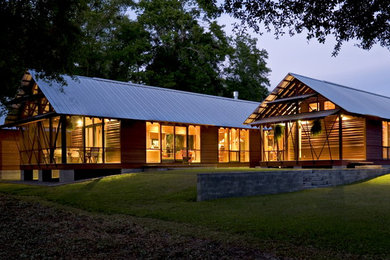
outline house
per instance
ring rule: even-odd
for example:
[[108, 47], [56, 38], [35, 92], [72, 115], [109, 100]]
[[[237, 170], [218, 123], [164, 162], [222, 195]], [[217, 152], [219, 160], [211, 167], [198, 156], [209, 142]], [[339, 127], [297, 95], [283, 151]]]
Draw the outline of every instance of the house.
[[390, 98], [360, 90], [325, 81], [318, 80], [296, 74], [289, 73], [272, 92], [254, 111], [245, 121], [246, 125], [255, 126], [261, 131], [261, 150], [260, 165], [267, 167], [313, 167], [338, 166], [342, 167], [359, 164], [390, 164]]
[[21, 139], [19, 147], [21, 178], [25, 180], [38, 179], [44, 181], [57, 178], [61, 181], [69, 181], [90, 176], [92, 173], [125, 172], [131, 169], [161, 167], [183, 167], [254, 166], [259, 163], [260, 153], [260, 129], [242, 124], [246, 117], [258, 106], [257, 102], [180, 91], [97, 78], [64, 76], [65, 85], [55, 81], [48, 82], [40, 78], [31, 71], [24, 75], [20, 89], [15, 99], [8, 104], [9, 110], [4, 127], [16, 127], [20, 129]]

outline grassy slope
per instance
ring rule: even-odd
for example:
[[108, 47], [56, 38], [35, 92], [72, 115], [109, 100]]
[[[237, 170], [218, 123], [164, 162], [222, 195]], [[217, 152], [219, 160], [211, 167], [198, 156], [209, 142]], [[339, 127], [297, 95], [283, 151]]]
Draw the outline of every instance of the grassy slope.
[[362, 183], [332, 188], [326, 188], [285, 194], [226, 199], [196, 203], [196, 171], [179, 171], [140, 173], [109, 177], [75, 184], [52, 187], [41, 187], [12, 184], [0, 184], [0, 192], [22, 195], [32, 195], [63, 204], [95, 212], [128, 214], [134, 216], [154, 218], [205, 227], [214, 230], [241, 235], [251, 240], [263, 241], [276, 244], [292, 244], [296, 246], [312, 246], [327, 250], [357, 254], [390, 256], [390, 176], [385, 176]]

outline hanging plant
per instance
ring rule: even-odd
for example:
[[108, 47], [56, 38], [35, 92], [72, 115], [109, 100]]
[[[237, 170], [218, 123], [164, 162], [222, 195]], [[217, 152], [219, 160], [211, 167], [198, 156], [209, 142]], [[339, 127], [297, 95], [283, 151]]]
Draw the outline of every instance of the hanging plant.
[[276, 125], [274, 128], [274, 136], [275, 140], [279, 140], [280, 138], [283, 134], [284, 130], [284, 126], [282, 125]]
[[311, 134], [314, 136], [321, 134], [322, 130], [322, 126], [321, 121], [320, 119], [315, 119], [313, 122], [313, 124], [310, 130]]

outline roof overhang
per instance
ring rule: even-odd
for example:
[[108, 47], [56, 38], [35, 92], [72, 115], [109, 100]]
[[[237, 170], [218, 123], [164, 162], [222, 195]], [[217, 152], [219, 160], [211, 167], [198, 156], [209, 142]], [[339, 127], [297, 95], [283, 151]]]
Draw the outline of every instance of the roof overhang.
[[327, 110], [315, 112], [304, 113], [288, 115], [273, 117], [261, 119], [251, 123], [249, 124], [253, 126], [270, 123], [277, 123], [294, 121], [301, 120], [308, 120], [326, 117], [332, 115], [336, 114], [341, 110], [339, 109], [335, 109], [331, 110]]

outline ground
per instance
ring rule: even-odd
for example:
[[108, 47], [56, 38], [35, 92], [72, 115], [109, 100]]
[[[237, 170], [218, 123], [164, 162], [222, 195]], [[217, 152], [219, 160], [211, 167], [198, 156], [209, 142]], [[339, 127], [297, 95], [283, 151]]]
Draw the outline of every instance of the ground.
[[[53, 235], [61, 229], [66, 242], [55, 242], [56, 245], [64, 244], [69, 247], [85, 240], [92, 251], [105, 257], [104, 252], [120, 257], [132, 252], [139, 257], [187, 257], [202, 258], [210, 256], [223, 257], [257, 258], [268, 257], [307, 259], [351, 259], [355, 258], [380, 259], [390, 258], [390, 175], [351, 185], [302, 191], [284, 194], [222, 199], [212, 201], [196, 202], [196, 171], [183, 170], [176, 171], [126, 174], [55, 187], [40, 187], [28, 185], [0, 183], [0, 193], [6, 194], [6, 200], [17, 201], [16, 205], [23, 205], [8, 216], [9, 206], [3, 209], [1, 223], [9, 223], [10, 228], [14, 225], [14, 232], [22, 234], [12, 236], [21, 241], [31, 241], [34, 246], [34, 237], [29, 235], [30, 231], [17, 232], [18, 222], [25, 223], [22, 230], [28, 230], [29, 222], [36, 231], [45, 226], [45, 221], [54, 220], [47, 225], [52, 230], [45, 230], [53, 239], [39, 239], [45, 243], [41, 248], [50, 248], [50, 241], [59, 238]], [[60, 221], [63, 217], [57, 218], [44, 215], [29, 214], [23, 211], [23, 207], [43, 207], [51, 212], [58, 210], [62, 214], [73, 216], [72, 220]], [[135, 237], [140, 240], [139, 246], [127, 247], [121, 242], [121, 236], [129, 235], [119, 230], [131, 230], [132, 225], [142, 231], [139, 236], [134, 230]], [[139, 250], [142, 243], [147, 244], [149, 255]], [[128, 236], [124, 241], [133, 241], [124, 244], [137, 244], [137, 240]], [[75, 209], [83, 211], [81, 218], [74, 212]], [[156, 237], [156, 242], [149, 242], [148, 236]], [[98, 246], [107, 247], [99, 253]], [[98, 241], [91, 240], [95, 233]], [[148, 246], [154, 248], [158, 251], [150, 250]], [[76, 222], [75, 227], [68, 223]], [[19, 244], [10, 240], [12, 245]], [[79, 219], [85, 221], [78, 224]], [[115, 239], [105, 239], [111, 236]], [[89, 255], [87, 251], [83, 256]]]
[[135, 223], [131, 218], [99, 216], [54, 207], [34, 202], [21, 200], [11, 196], [0, 195], [0, 259], [68, 258], [117, 259], [142, 258], [209, 258], [224, 259], [239, 258], [276, 259], [271, 255], [265, 254], [258, 250], [243, 247], [239, 247], [226, 243], [186, 236], [174, 235], [154, 230], [149, 230], [142, 226]]

